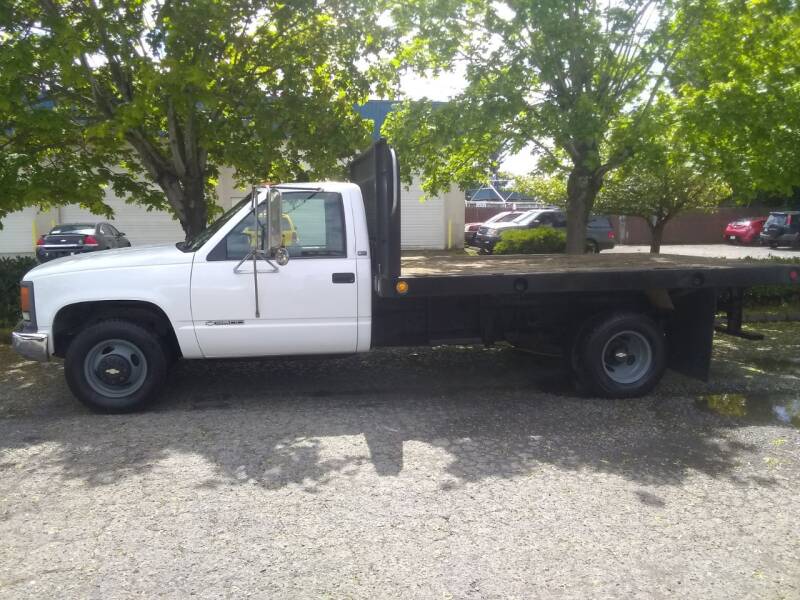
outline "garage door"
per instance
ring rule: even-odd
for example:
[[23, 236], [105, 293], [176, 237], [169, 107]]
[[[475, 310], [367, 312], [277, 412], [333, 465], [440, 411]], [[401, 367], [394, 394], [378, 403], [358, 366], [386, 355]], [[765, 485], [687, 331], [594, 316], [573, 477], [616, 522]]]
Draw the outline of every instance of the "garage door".
[[[133, 246], [148, 245], [177, 242], [183, 240], [185, 235], [178, 221], [172, 219], [170, 214], [160, 211], [148, 211], [140, 205], [129, 204], [116, 198], [106, 200], [107, 204], [114, 210], [114, 218], [111, 222], [119, 231], [124, 232]], [[95, 215], [76, 205], [72, 205], [61, 208], [61, 223], [104, 220], [104, 217]]]
[[34, 252], [35, 243], [34, 238], [34, 222], [37, 212], [37, 208], [29, 208], [7, 215], [2, 222], [3, 227], [0, 231], [0, 254], [5, 255], [19, 255], [30, 254]]
[[423, 202], [420, 201], [424, 194], [416, 178], [408, 190], [404, 186], [401, 191], [401, 239], [403, 248], [415, 248], [442, 249], [446, 247], [444, 198], [440, 197], [429, 198]]

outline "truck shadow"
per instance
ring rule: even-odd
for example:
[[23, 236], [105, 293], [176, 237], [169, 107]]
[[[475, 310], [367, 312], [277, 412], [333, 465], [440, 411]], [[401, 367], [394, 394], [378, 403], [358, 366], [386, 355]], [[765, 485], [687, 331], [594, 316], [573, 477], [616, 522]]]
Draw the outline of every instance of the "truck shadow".
[[[679, 485], [693, 473], [761, 485], [778, 485], [772, 477], [742, 475], [739, 465], [759, 451], [755, 446], [735, 440], [729, 431], [740, 423], [698, 408], [687, 394], [633, 401], [598, 400], [573, 396], [567, 374], [550, 362], [541, 363], [508, 349], [437, 348], [386, 350], [363, 356], [325, 360], [222, 361], [182, 363], [173, 373], [163, 399], [150, 413], [106, 417], [87, 413], [69, 395], [59, 377], [47, 381], [47, 412], [35, 408], [0, 418], [0, 452], [40, 445], [50, 468], [61, 477], [99, 486], [146, 474], [177, 455], [197, 455], [205, 465], [195, 473], [198, 489], [249, 483], [273, 489], [294, 485], [312, 493], [339, 477], [365, 477], [370, 469], [381, 477], [403, 477], [407, 471], [427, 470], [442, 492], [485, 479], [525, 477], [547, 469], [612, 474], [643, 485]], [[13, 463], [13, 452], [0, 461], [0, 471]], [[8, 376], [0, 381], [0, 391], [9, 385]], [[646, 494], [641, 502], [658, 503]]]

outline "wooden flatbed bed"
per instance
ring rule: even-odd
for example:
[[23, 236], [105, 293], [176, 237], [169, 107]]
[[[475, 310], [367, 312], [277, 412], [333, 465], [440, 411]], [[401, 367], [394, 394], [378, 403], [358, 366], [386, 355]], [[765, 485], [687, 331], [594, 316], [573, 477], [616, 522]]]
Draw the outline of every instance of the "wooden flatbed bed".
[[399, 280], [408, 283], [408, 296], [467, 294], [530, 293], [697, 288], [749, 287], [753, 285], [790, 284], [797, 282], [799, 267], [753, 261], [671, 255], [630, 254], [566, 255], [535, 255], [481, 256], [442, 254], [420, 254], [402, 256]]

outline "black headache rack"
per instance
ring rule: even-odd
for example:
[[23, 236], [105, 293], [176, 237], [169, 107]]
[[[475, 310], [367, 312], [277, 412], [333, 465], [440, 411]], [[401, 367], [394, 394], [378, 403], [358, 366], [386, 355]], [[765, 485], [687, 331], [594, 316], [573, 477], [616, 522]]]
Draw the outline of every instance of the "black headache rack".
[[395, 295], [395, 284], [401, 273], [400, 190], [399, 167], [396, 155], [385, 139], [381, 138], [365, 152], [353, 160], [350, 166], [350, 180], [360, 187], [364, 203], [368, 230], [373, 277], [373, 289], [380, 296], [388, 297]]

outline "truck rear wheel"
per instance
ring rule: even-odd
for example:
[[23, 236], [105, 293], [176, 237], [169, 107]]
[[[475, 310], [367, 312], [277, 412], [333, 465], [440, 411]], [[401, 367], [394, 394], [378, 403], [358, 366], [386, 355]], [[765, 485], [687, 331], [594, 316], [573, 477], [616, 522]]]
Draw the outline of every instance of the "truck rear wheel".
[[143, 409], [157, 394], [166, 379], [168, 360], [163, 345], [156, 334], [136, 323], [120, 320], [109, 320], [92, 325], [78, 334], [68, 348], [65, 359], [65, 374], [69, 388], [76, 397], [93, 411], [108, 413], [123, 413]]
[[666, 367], [666, 344], [663, 330], [648, 316], [632, 312], [606, 314], [590, 321], [576, 341], [573, 365], [584, 387], [599, 396], [613, 398], [629, 398], [643, 396], [652, 390], [660, 380]]

